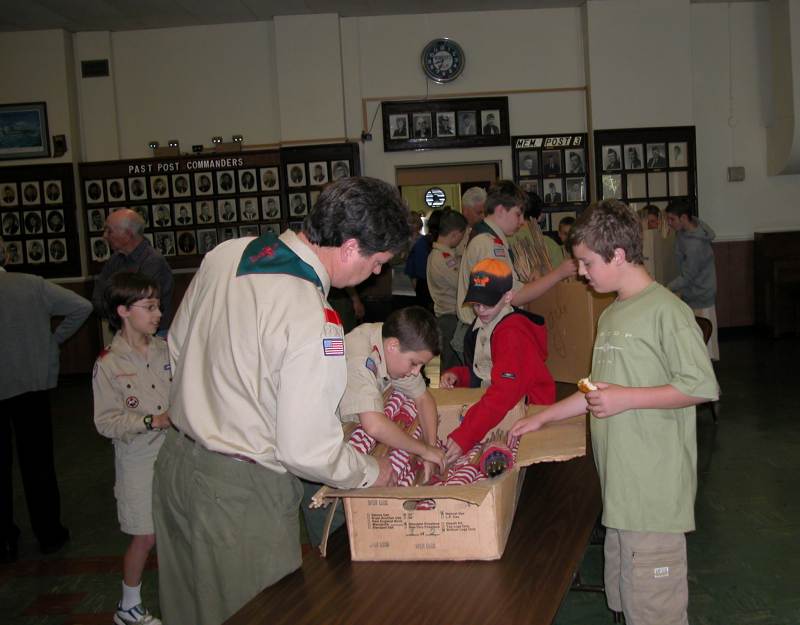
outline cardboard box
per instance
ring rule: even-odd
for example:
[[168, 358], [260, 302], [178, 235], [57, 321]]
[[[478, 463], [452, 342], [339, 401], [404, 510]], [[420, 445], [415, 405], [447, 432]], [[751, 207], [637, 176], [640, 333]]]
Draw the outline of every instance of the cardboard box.
[[574, 383], [590, 374], [593, 349], [598, 319], [601, 313], [615, 298], [615, 294], [598, 294], [582, 281], [576, 280], [560, 283], [528, 305], [528, 310], [545, 317], [548, 336], [548, 359], [546, 363], [555, 380], [561, 382]]
[[[463, 487], [453, 486], [394, 488], [375, 488], [348, 490], [328, 489], [325, 496], [340, 497], [344, 502], [352, 561], [409, 560], [490, 560], [501, 558], [510, 531], [526, 466], [539, 462], [562, 461], [585, 455], [585, 417], [577, 417], [550, 426], [521, 438], [515, 467], [498, 477]], [[439, 435], [443, 438], [455, 428], [466, 410], [482, 395], [482, 389], [431, 389], [439, 407], [440, 419]], [[524, 414], [524, 407], [520, 404], [508, 414], [498, 427], [507, 429]], [[416, 501], [432, 499], [436, 507], [431, 510], [415, 510]], [[529, 407], [533, 412], [542, 407]]]

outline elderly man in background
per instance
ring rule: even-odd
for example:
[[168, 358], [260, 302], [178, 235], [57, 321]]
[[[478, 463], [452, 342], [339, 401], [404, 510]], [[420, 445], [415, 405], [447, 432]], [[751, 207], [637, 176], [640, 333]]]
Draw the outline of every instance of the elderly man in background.
[[[13, 519], [12, 467], [12, 435], [15, 439], [20, 471], [25, 491], [31, 525], [42, 552], [46, 554], [58, 551], [69, 539], [69, 532], [61, 523], [60, 495], [55, 472], [49, 390], [57, 385], [59, 366], [59, 346], [78, 330], [92, 311], [91, 303], [73, 292], [35, 275], [5, 271], [5, 244], [0, 238], [0, 343], [3, 347], [5, 366], [0, 367], [0, 485], [0, 562], [11, 562], [17, 559], [19, 530]], [[51, 330], [52, 317], [64, 317], [55, 329]]]
[[112, 213], [106, 220], [103, 237], [108, 243], [113, 253], [96, 279], [91, 300], [98, 315], [103, 315], [103, 295], [111, 276], [119, 271], [138, 272], [156, 280], [159, 284], [162, 315], [159, 327], [159, 336], [165, 336], [172, 317], [173, 275], [168, 263], [160, 253], [152, 247], [143, 235], [145, 224], [141, 216], [131, 209], [121, 209]]
[[465, 235], [456, 250], [456, 256], [462, 256], [471, 237], [473, 227], [482, 221], [484, 217], [487, 194], [485, 190], [476, 186], [466, 190], [462, 196], [461, 207], [461, 211], [467, 222], [467, 229]]

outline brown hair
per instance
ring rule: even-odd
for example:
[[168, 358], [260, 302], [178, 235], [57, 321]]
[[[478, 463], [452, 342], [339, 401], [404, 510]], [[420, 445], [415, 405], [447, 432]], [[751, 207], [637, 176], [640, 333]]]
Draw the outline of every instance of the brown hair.
[[521, 188], [512, 181], [508, 180], [499, 180], [488, 190], [485, 206], [485, 211], [487, 215], [492, 215], [496, 207], [502, 205], [506, 210], [518, 205], [524, 211], [527, 205], [527, 195]]
[[412, 306], [393, 311], [386, 319], [382, 327], [382, 339], [395, 338], [399, 341], [400, 350], [404, 352], [413, 351], [429, 351], [435, 356], [440, 353], [440, 335], [435, 316], [428, 310], [420, 306]]
[[644, 262], [641, 224], [636, 214], [625, 204], [617, 200], [605, 200], [593, 203], [579, 216], [570, 233], [567, 244], [571, 251], [579, 243], [585, 244], [589, 249], [598, 254], [607, 262], [612, 260], [615, 249], [620, 248], [625, 252], [627, 261], [640, 266]]

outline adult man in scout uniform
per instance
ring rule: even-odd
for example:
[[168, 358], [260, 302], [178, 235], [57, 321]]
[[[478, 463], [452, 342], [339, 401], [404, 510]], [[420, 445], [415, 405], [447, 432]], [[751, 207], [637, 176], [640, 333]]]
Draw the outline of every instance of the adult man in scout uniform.
[[288, 230], [278, 237], [269, 232], [258, 238], [239, 238], [222, 244], [206, 255], [182, 302], [170, 332], [169, 343], [174, 372], [170, 414], [176, 430], [170, 430], [156, 464], [154, 512], [158, 545], [161, 610], [165, 622], [218, 625], [261, 590], [301, 566], [298, 508], [302, 492], [299, 477], [343, 488], [388, 484], [391, 472], [390, 465], [359, 454], [344, 442], [336, 409], [347, 382], [343, 328], [338, 316], [325, 301], [330, 287], [354, 286], [379, 270], [410, 238], [406, 209], [395, 187], [370, 178], [348, 178], [326, 188], [298, 234]]

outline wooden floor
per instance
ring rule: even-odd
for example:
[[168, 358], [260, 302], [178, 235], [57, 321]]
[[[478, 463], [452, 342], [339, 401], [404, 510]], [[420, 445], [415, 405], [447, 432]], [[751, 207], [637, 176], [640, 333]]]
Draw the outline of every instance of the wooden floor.
[[599, 487], [592, 459], [590, 455], [561, 463], [545, 463], [528, 468], [517, 512], [504, 555], [500, 560], [488, 562], [375, 562], [351, 562], [346, 531], [341, 530], [332, 536], [328, 546], [328, 557], [324, 560], [314, 552], [307, 554], [301, 569], [259, 594], [225, 624], [230, 625], [320, 625], [394, 625], [480, 625], [485, 624], [524, 625], [551, 624], [579, 566], [600, 508]]

